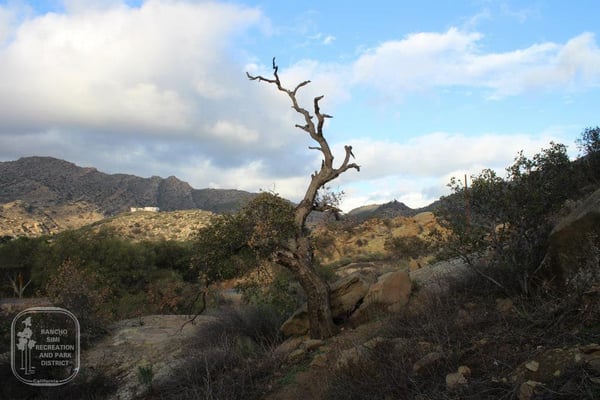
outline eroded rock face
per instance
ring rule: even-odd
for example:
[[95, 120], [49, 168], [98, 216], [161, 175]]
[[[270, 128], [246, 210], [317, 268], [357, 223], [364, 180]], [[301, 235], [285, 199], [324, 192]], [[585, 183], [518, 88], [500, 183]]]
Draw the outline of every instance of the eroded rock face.
[[387, 273], [379, 277], [376, 283], [375, 283], [370, 287], [364, 302], [363, 305], [366, 306], [373, 303], [378, 303], [390, 306], [390, 308], [400, 308], [407, 304], [411, 293], [412, 283], [408, 272], [404, 271], [397, 271]]
[[334, 319], [346, 319], [354, 312], [369, 290], [370, 284], [361, 274], [355, 273], [337, 281], [331, 285], [331, 310]]
[[282, 333], [285, 337], [296, 336], [302, 336], [307, 334], [309, 330], [309, 325], [307, 308], [306, 304], [293, 313], [282, 325], [280, 329]]
[[412, 291], [412, 282], [408, 272], [400, 270], [381, 275], [375, 283], [371, 285], [362, 303], [356, 312], [352, 315], [351, 320], [356, 324], [362, 323], [370, 319], [377, 311], [382, 310], [386, 312], [397, 312], [407, 305]]
[[[549, 240], [549, 247], [544, 262], [544, 271], [548, 278], [558, 285], [564, 285], [569, 278], [583, 268], [598, 268], [598, 254], [593, 258], [593, 247], [600, 247], [600, 188], [586, 198], [572, 211], [557, 224], [551, 233]], [[588, 265], [591, 261], [597, 265]]]
[[[360, 324], [369, 320], [374, 311], [381, 309], [387, 312], [396, 312], [405, 307], [409, 300], [412, 290], [412, 283], [409, 273], [405, 271], [393, 271], [380, 276], [375, 283], [370, 284], [369, 280], [359, 273], [355, 273], [339, 280], [331, 285], [331, 307], [333, 320], [338, 323], [349, 320], [356, 324]], [[306, 304], [293, 314], [281, 327], [282, 333], [286, 336], [300, 336], [308, 333], [309, 325]]]

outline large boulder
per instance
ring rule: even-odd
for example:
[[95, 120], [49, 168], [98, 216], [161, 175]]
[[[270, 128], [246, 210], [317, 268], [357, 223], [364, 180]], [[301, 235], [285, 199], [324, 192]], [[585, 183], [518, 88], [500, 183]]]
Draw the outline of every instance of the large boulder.
[[[337, 281], [330, 285], [330, 301], [333, 320], [337, 322], [342, 322], [348, 319], [350, 315], [354, 312], [363, 300], [369, 289], [369, 281], [359, 273], [354, 273]], [[308, 333], [309, 327], [307, 308], [306, 304], [299, 309], [281, 326], [281, 330], [284, 336], [300, 336]]]
[[401, 270], [399, 271], [390, 272], [380, 276], [376, 282], [369, 289], [365, 301], [361, 307], [376, 303], [387, 305], [390, 311], [396, 310], [407, 304], [411, 293], [412, 283], [408, 272]]
[[305, 304], [298, 309], [284, 322], [280, 328], [281, 332], [285, 337], [289, 337], [302, 336], [308, 334], [309, 330], [309, 322], [308, 318], [307, 305]]
[[331, 309], [334, 320], [339, 320], [340, 322], [347, 319], [357, 308], [360, 304], [369, 290], [370, 283], [361, 273], [354, 273], [333, 283], [330, 287], [331, 291]]
[[[555, 226], [550, 235], [548, 251], [544, 259], [542, 273], [555, 284], [561, 286], [578, 271], [588, 268], [598, 268], [598, 254], [594, 254], [600, 246], [600, 188], [586, 198]], [[594, 265], [589, 265], [591, 261]]]
[[408, 271], [399, 270], [381, 275], [378, 279], [370, 288], [358, 310], [353, 314], [351, 319], [355, 324], [359, 324], [368, 320], [375, 314], [380, 311], [389, 312], [397, 312], [404, 308], [408, 302], [412, 291], [412, 282]]

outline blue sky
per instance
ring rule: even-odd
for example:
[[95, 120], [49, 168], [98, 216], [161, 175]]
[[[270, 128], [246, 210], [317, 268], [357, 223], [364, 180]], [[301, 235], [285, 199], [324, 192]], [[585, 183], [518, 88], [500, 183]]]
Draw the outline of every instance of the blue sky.
[[302, 121], [290, 110], [289, 100], [270, 85], [247, 81], [245, 71], [270, 76], [271, 58], [276, 55], [282, 82], [291, 87], [308, 78], [313, 82], [302, 91], [301, 99], [309, 108], [313, 97], [323, 93], [322, 110], [335, 117], [327, 122], [325, 134], [340, 159], [345, 144], [352, 144], [361, 172], [351, 170], [332, 183], [332, 189], [345, 191], [344, 209], [396, 199], [414, 207], [425, 206], [447, 192], [449, 177], [477, 173], [488, 166], [502, 173], [520, 149], [530, 156], [554, 140], [568, 145], [571, 156], [578, 154], [574, 142], [585, 127], [599, 125], [600, 93], [600, 54], [597, 23], [600, 7], [598, 1], [372, 1], [368, 2], [300, 1], [88, 1], [76, 0], [18, 1], [0, 1], [0, 149], [0, 160], [13, 160], [23, 156], [50, 155], [107, 172], [180, 177], [195, 187], [237, 188], [250, 191], [271, 190], [298, 201], [308, 183], [309, 175], [320, 166], [319, 153], [307, 149], [311, 140], [293, 125]]

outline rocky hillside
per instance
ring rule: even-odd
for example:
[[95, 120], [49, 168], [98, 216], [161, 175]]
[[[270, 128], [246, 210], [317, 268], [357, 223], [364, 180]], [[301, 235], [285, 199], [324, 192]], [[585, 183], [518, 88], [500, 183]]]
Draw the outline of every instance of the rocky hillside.
[[[323, 264], [343, 264], [349, 261], [357, 261], [370, 260], [390, 257], [389, 251], [385, 248], [386, 242], [394, 238], [417, 237], [425, 241], [430, 241], [427, 235], [435, 229], [441, 229], [433, 213], [429, 212], [424, 212], [411, 216], [398, 216], [391, 218], [373, 218], [357, 223], [347, 223], [324, 225], [317, 226], [314, 230], [315, 241], [318, 255]], [[412, 260], [410, 266], [414, 269], [426, 260]]]
[[35, 207], [21, 201], [16, 201], [0, 205], [0, 237], [36, 237], [44, 235], [52, 235], [68, 230], [79, 229], [95, 231], [105, 228], [114, 229], [121, 237], [135, 241], [148, 240], [153, 241], [165, 239], [170, 240], [189, 240], [197, 230], [207, 225], [215, 214], [209, 211], [199, 210], [185, 210], [165, 212], [152, 212], [142, 211], [121, 213], [117, 216], [105, 218], [95, 207], [84, 202], [69, 203], [52, 207]]
[[53, 206], [40, 206], [36, 207], [22, 201], [18, 200], [0, 205], [0, 237], [5, 236], [17, 237], [21, 236], [34, 237], [55, 234], [68, 229], [76, 229], [103, 219], [104, 215], [99, 211], [97, 207], [85, 202], [69, 202]]
[[86, 203], [96, 208], [99, 213], [109, 216], [128, 211], [132, 207], [153, 206], [165, 211], [199, 209], [215, 212], [228, 212], [236, 210], [255, 195], [244, 191], [212, 189], [194, 189], [187, 183], [180, 180], [173, 176], [166, 178], [157, 177], [145, 178], [123, 174], [109, 174], [103, 173], [94, 168], [84, 168], [63, 160], [47, 157], [26, 157], [16, 161], [0, 162], [0, 204], [21, 201], [35, 208], [55, 208], [74, 203]]
[[400, 217], [411, 217], [424, 212], [435, 211], [441, 204], [444, 200], [440, 199], [427, 206], [414, 209], [401, 202], [395, 200], [382, 204], [374, 204], [362, 206], [351, 210], [346, 216], [347, 218], [362, 221], [373, 218], [377, 218], [382, 219]]
[[139, 241], [146, 240], [150, 241], [165, 240], [175, 240], [184, 241], [192, 238], [195, 233], [200, 229], [209, 224], [211, 219], [215, 214], [211, 212], [202, 210], [179, 210], [181, 211], [159, 212], [132, 212], [121, 214], [119, 216], [103, 219], [85, 228], [94, 231], [99, 231], [100, 229], [107, 228], [115, 230], [120, 237], [135, 241]]

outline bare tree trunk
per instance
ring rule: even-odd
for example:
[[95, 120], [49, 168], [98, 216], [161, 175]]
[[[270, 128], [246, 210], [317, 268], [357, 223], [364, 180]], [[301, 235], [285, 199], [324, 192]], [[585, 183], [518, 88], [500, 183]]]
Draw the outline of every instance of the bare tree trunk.
[[347, 170], [353, 168], [359, 171], [360, 167], [354, 163], [350, 163], [350, 158], [354, 157], [351, 146], [345, 146], [345, 156], [340, 166], [336, 168], [332, 165], [334, 158], [329, 145], [323, 134], [323, 128], [325, 119], [333, 117], [320, 112], [319, 102], [324, 96], [315, 97], [313, 104], [314, 114], [317, 118], [316, 124], [308, 110], [299, 106], [296, 96], [299, 89], [307, 85], [310, 81], [301, 82], [292, 90], [282, 87], [278, 74], [278, 68], [273, 57], [273, 71], [274, 79], [270, 79], [260, 76], [253, 76], [247, 73], [248, 78], [273, 84], [281, 91], [288, 95], [292, 103], [292, 108], [303, 117], [305, 125], [294, 125], [308, 133], [318, 146], [308, 148], [322, 152], [323, 158], [320, 170], [311, 175], [311, 180], [304, 197], [295, 209], [294, 219], [297, 227], [296, 238], [286, 245], [284, 249], [277, 251], [273, 256], [274, 261], [290, 270], [302, 286], [306, 294], [311, 338], [324, 338], [331, 337], [335, 332], [335, 326], [332, 319], [330, 305], [330, 292], [328, 284], [315, 272], [313, 265], [313, 248], [305, 225], [308, 215], [314, 210], [326, 211], [336, 209], [328, 205], [317, 205], [315, 201], [318, 191], [331, 181]]
[[303, 288], [307, 299], [307, 308], [311, 338], [325, 338], [333, 336], [336, 330], [332, 319], [330, 303], [330, 289], [328, 284], [318, 275], [313, 266], [313, 249], [309, 238], [305, 236], [294, 239], [293, 250], [284, 251], [280, 251], [275, 254], [274, 261], [290, 270]]

